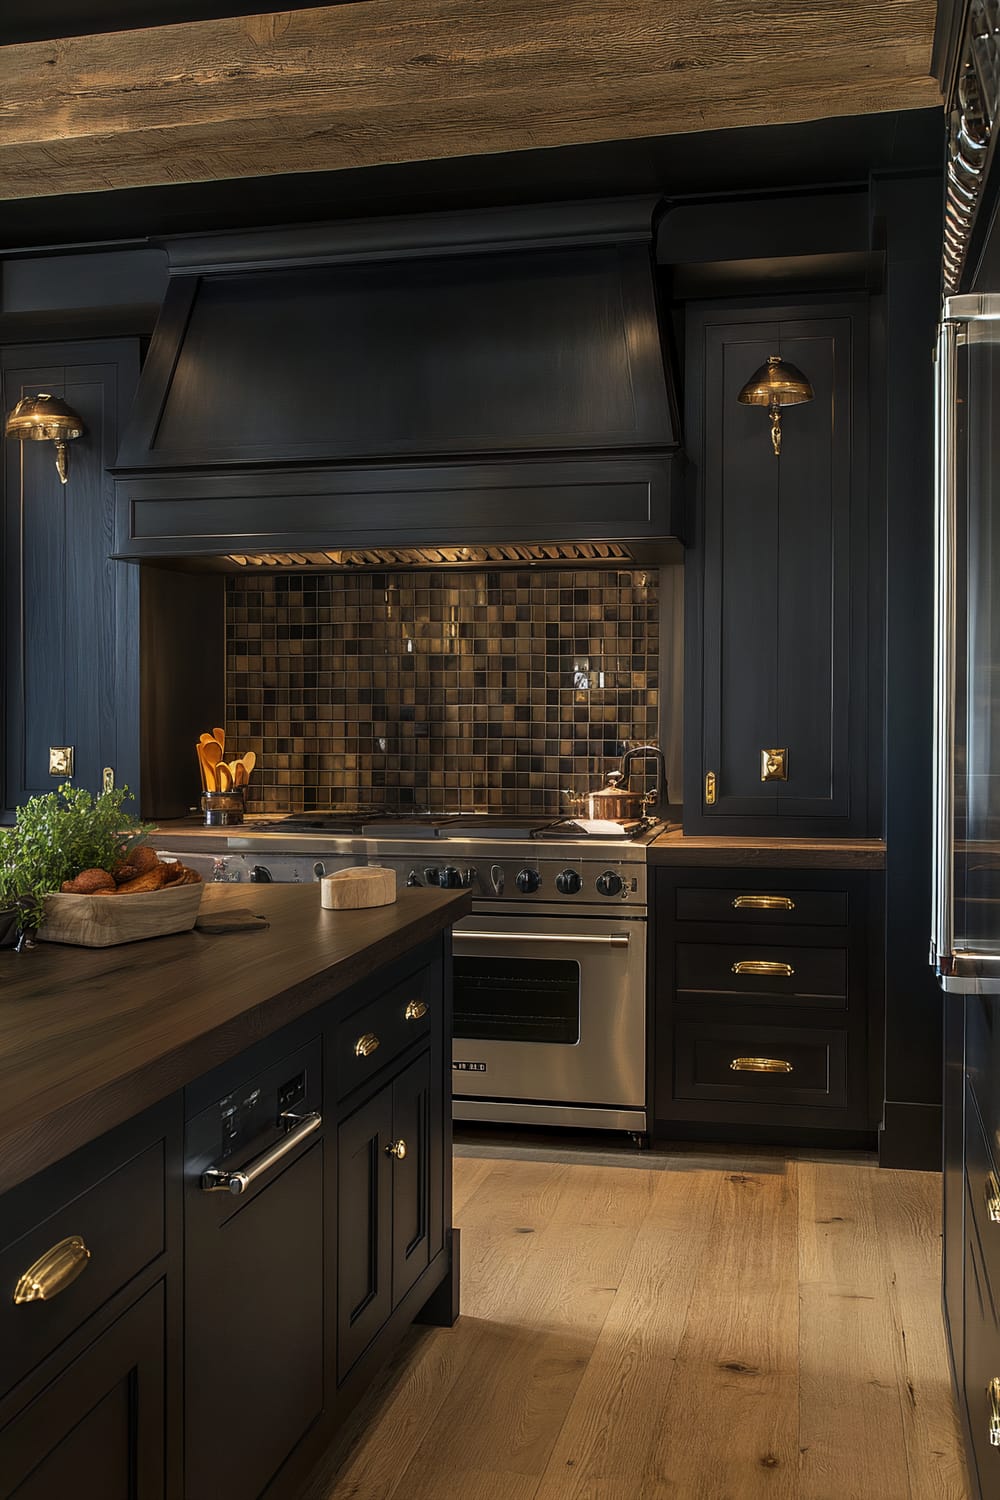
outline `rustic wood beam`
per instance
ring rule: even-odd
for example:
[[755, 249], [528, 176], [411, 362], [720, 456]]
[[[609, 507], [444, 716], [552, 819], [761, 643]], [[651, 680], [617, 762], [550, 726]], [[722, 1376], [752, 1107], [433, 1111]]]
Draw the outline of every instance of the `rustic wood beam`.
[[3, 47], [0, 51], [0, 199], [352, 167], [823, 118], [939, 105], [938, 88], [929, 75], [935, 0], [826, 0], [495, 0], [363, 0], [357, 3]]

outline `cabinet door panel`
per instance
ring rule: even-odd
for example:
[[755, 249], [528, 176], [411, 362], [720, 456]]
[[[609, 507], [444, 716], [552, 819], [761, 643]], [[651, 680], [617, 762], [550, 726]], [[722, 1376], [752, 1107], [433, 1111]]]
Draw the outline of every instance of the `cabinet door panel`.
[[107, 471], [115, 461], [118, 429], [138, 378], [138, 346], [136, 340], [102, 340], [5, 349], [0, 356], [5, 411], [24, 395], [46, 390], [65, 399], [84, 420], [85, 434], [68, 446], [69, 481], [64, 487], [58, 478], [52, 443], [8, 441], [5, 454], [5, 602], [6, 734], [5, 805], [11, 809], [33, 794], [48, 792], [59, 783], [48, 771], [48, 747], [70, 745], [75, 749], [74, 781], [99, 792], [103, 765], [114, 766], [117, 780], [137, 789], [138, 761], [138, 591], [135, 569], [109, 560], [114, 547], [114, 483]]
[[342, 1380], [389, 1316], [392, 1305], [392, 1178], [385, 1149], [392, 1141], [392, 1086], [386, 1087], [338, 1128], [338, 1380]]
[[187, 1202], [187, 1249], [185, 1391], [186, 1500], [254, 1500], [323, 1409], [323, 1157], [324, 1143], [320, 1140], [243, 1203], [233, 1198], [233, 1212], [220, 1225], [216, 1207], [224, 1196], [204, 1193], [190, 1184]]
[[[868, 576], [867, 543], [867, 314], [864, 306], [844, 303], [835, 308], [748, 310], [692, 309], [689, 325], [689, 430], [701, 474], [702, 531], [694, 552], [689, 603], [685, 814], [685, 831], [832, 833], [863, 832], [867, 818]], [[802, 370], [815, 390], [812, 400], [783, 410], [781, 456], [772, 452], [766, 408], [740, 404], [737, 394], [753, 372], [775, 353]], [[761, 781], [761, 751], [785, 749], [787, 779]], [[715, 801], [705, 802], [705, 775], [715, 773]]]
[[392, 1160], [393, 1240], [393, 1305], [398, 1304], [430, 1261], [432, 1236], [431, 1193], [433, 1158], [440, 1150], [440, 1139], [435, 1139], [431, 1106], [430, 1056], [425, 1053], [393, 1083], [393, 1128], [395, 1140], [406, 1141], [406, 1155]]
[[164, 1500], [164, 1303], [161, 1283], [124, 1314], [60, 1374], [0, 1433], [0, 1500], [52, 1500], [62, 1496], [91, 1495], [104, 1500]]

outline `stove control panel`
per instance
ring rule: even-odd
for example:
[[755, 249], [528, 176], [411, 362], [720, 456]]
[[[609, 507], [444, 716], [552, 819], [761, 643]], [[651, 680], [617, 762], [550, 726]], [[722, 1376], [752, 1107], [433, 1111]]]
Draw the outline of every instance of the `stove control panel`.
[[617, 863], [606, 860], [580, 861], [572, 865], [565, 863], [565, 855], [558, 859], [539, 859], [532, 864], [516, 856], [505, 864], [494, 859], [475, 865], [422, 865], [411, 860], [379, 854], [378, 863], [396, 869], [400, 886], [436, 886], [446, 889], [468, 888], [480, 900], [526, 901], [603, 905], [610, 901], [644, 904], [646, 897], [646, 864], [630, 860]]

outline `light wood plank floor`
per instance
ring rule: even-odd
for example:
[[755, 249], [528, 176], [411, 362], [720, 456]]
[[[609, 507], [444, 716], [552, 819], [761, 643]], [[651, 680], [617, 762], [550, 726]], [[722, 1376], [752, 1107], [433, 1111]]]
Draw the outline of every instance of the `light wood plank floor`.
[[463, 1316], [453, 1331], [414, 1329], [302, 1500], [778, 1500], [968, 1500], [939, 1310], [940, 1178], [933, 1174], [879, 1171], [868, 1158], [704, 1151], [598, 1154], [474, 1144], [455, 1156], [455, 1220], [463, 1232]]

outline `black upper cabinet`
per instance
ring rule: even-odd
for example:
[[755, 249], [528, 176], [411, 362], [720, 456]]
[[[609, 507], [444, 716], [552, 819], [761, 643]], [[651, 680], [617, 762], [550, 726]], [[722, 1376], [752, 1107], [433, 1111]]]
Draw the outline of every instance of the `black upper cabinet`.
[[59, 784], [49, 773], [49, 747], [70, 746], [74, 751], [74, 781], [99, 792], [103, 767], [113, 767], [117, 780], [136, 788], [138, 776], [138, 569], [110, 560], [114, 536], [115, 486], [107, 471], [115, 457], [118, 434], [138, 379], [139, 349], [135, 338], [10, 347], [0, 351], [5, 413], [24, 395], [46, 390], [65, 399], [83, 419], [86, 433], [68, 447], [69, 478], [65, 486], [58, 480], [52, 443], [6, 441], [4, 460], [4, 675], [6, 684], [4, 801], [7, 810]]
[[[864, 304], [762, 309], [692, 308], [688, 324], [689, 441], [699, 469], [696, 555], [689, 560], [685, 821], [686, 832], [856, 833], [867, 828], [867, 627], [868, 623], [867, 368], [867, 310]], [[775, 352], [802, 370], [813, 386], [813, 400], [783, 410], [781, 456], [773, 455], [766, 408], [738, 403], [738, 393], [751, 374]], [[763, 754], [783, 750], [787, 779], [764, 779]]]

